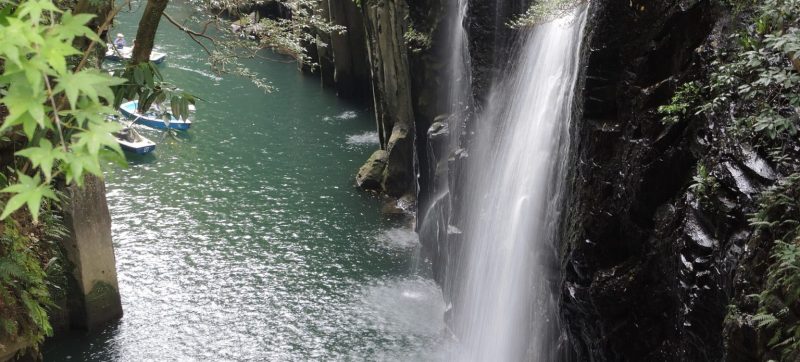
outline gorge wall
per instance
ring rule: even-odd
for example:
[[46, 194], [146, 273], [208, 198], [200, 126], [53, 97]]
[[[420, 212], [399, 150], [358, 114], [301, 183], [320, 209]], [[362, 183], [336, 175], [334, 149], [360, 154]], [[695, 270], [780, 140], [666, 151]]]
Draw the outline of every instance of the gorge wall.
[[[763, 289], [772, 241], [759, 234], [748, 220], [756, 208], [760, 193], [792, 170], [775, 168], [764, 149], [739, 141], [730, 130], [731, 116], [698, 114], [678, 123], [664, 124], [657, 107], [669, 103], [678, 86], [688, 81], [707, 78], [714, 69], [712, 61], [726, 50], [742, 14], [731, 14], [721, 3], [709, 1], [661, 1], [650, 2], [608, 1], [592, 3], [593, 14], [585, 46], [585, 84], [580, 89], [583, 117], [574, 127], [573, 173], [563, 235], [562, 266], [565, 277], [562, 288], [563, 309], [574, 350], [580, 360], [761, 360], [766, 358], [753, 321], [729, 312], [742, 309], [755, 314], [754, 300], [744, 297]], [[701, 195], [690, 187], [701, 172], [716, 179], [711, 195]]]
[[[691, 214], [682, 202], [697, 161], [696, 130], [683, 123], [665, 128], [656, 112], [656, 107], [667, 103], [679, 80], [688, 73], [700, 71], [695, 49], [707, 39], [717, 17], [709, 2], [662, 1], [643, 3], [615, 1], [593, 3], [593, 14], [585, 46], [585, 83], [581, 91], [583, 117], [574, 127], [576, 141], [572, 163], [575, 167], [571, 179], [571, 198], [566, 219], [562, 251], [564, 272], [563, 307], [575, 349], [582, 360], [712, 360], [721, 358], [721, 322], [726, 310], [718, 275], [706, 274], [717, 269], [714, 256], [724, 256], [721, 245], [712, 245], [706, 240], [697, 240], [699, 232], [679, 227]], [[695, 266], [688, 269], [682, 267], [681, 257]]]

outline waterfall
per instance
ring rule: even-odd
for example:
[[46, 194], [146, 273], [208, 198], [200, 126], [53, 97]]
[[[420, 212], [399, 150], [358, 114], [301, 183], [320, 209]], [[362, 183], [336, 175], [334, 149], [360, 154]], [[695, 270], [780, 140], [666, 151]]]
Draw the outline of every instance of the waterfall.
[[579, 52], [586, 12], [584, 5], [563, 18], [539, 25], [522, 35], [512, 68], [504, 71], [505, 77], [496, 81], [485, 109], [476, 119], [475, 138], [470, 146], [465, 187], [461, 192], [463, 210], [459, 210], [462, 251], [458, 267], [457, 298], [452, 324], [458, 343], [450, 359], [484, 361], [553, 360], [560, 329], [557, 305], [559, 272], [555, 240], [561, 210], [562, 190], [569, 144], [568, 132], [579, 62]]
[[429, 198], [420, 212], [418, 231], [422, 243], [435, 250], [428, 250], [428, 254], [432, 254], [438, 267], [434, 269], [435, 278], [441, 283], [446, 303], [451, 306], [451, 283], [444, 276], [450, 254], [456, 254], [447, 247], [447, 239], [451, 238], [453, 210], [451, 189], [452, 175], [457, 172], [448, 160], [452, 154], [459, 154], [467, 118], [472, 109], [472, 98], [470, 60], [467, 31], [464, 23], [467, 18], [468, 0], [447, 1], [446, 16], [443, 23], [447, 30], [448, 38], [446, 50], [447, 68], [443, 73], [446, 78], [443, 87], [438, 90], [442, 97], [441, 109], [446, 117], [438, 117], [428, 131], [428, 138], [425, 152], [429, 167], [428, 174], [431, 178]]
[[446, 102], [452, 115], [449, 122], [452, 130], [450, 138], [450, 144], [453, 150], [458, 147], [462, 127], [466, 112], [470, 106], [471, 100], [471, 74], [469, 66], [468, 35], [463, 21], [467, 18], [468, 0], [449, 1], [448, 13], [452, 14], [449, 26], [450, 42], [449, 77]]

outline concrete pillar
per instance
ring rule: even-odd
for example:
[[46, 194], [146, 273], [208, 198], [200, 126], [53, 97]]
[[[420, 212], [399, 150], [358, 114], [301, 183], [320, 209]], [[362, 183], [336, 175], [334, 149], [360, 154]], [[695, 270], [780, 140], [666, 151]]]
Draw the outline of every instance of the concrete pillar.
[[107, 203], [104, 181], [94, 176], [88, 176], [82, 189], [71, 185], [67, 190], [68, 200], [65, 206], [65, 223], [71, 234], [64, 242], [67, 257], [74, 265], [73, 275], [77, 283], [77, 298], [71, 298], [70, 309], [71, 323], [73, 327], [95, 330], [112, 320], [122, 317], [122, 310], [118, 285], [114, 251], [111, 234], [111, 221]]

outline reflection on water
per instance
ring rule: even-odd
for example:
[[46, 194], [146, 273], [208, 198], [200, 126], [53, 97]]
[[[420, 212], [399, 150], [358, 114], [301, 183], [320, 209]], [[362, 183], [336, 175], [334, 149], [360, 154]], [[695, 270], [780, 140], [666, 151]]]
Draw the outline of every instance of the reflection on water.
[[[209, 102], [199, 102], [192, 129], [176, 138], [167, 137], [164, 132], [141, 128], [141, 133], [159, 144], [151, 156], [129, 158], [130, 168], [113, 171], [106, 179], [125, 317], [96, 335], [68, 335], [44, 346], [46, 360], [101, 361], [189, 360], [406, 359], [421, 356], [434, 347], [442, 331], [442, 293], [429, 279], [415, 275], [418, 239], [402, 220], [390, 220], [380, 214], [378, 201], [353, 189], [353, 173], [375, 148], [374, 142], [348, 142], [348, 135], [370, 135], [373, 125], [368, 108], [344, 102], [318, 87], [318, 80], [298, 74], [293, 64], [254, 62], [249, 65], [269, 78], [281, 91], [266, 95], [244, 79], [227, 76], [210, 80], [196, 44], [166, 23], [159, 28], [158, 44], [170, 55], [161, 70], [166, 78]], [[123, 15], [115, 31], [133, 35], [138, 13]], [[171, 8], [174, 17], [186, 9]]]

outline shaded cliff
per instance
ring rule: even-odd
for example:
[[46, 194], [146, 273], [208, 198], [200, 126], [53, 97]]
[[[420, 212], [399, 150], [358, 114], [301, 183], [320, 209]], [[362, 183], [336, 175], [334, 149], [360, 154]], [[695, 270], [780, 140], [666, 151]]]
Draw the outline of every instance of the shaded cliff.
[[[678, 2], [662, 1], [645, 5], [620, 1], [593, 3], [589, 34], [586, 39], [585, 82], [581, 93], [583, 117], [574, 126], [574, 169], [564, 242], [564, 309], [580, 358], [606, 360], [646, 358], [665, 360], [700, 357], [701, 352], [719, 357], [719, 350], [701, 342], [693, 348], [688, 339], [693, 337], [684, 331], [686, 295], [680, 289], [679, 245], [677, 241], [657, 233], [666, 214], [675, 210], [667, 206], [677, 199], [688, 184], [697, 158], [691, 151], [692, 131], [685, 124], [666, 129], [655, 111], [657, 106], [666, 103], [675, 85], [670, 78], [690, 71], [694, 50], [707, 38], [715, 19], [707, 2], [694, 4], [684, 10]], [[722, 322], [721, 312], [706, 315], [707, 320], [696, 324], [697, 329]]]
[[[747, 28], [740, 14], [732, 14], [723, 4], [706, 1], [664, 1], [650, 2], [608, 1], [593, 3], [593, 18], [585, 44], [585, 85], [580, 89], [583, 117], [574, 126], [573, 172], [562, 249], [563, 272], [562, 301], [573, 349], [579, 360], [759, 360], [768, 358], [753, 321], [757, 302], [746, 296], [763, 290], [773, 242], [750, 223], [763, 191], [794, 171], [789, 167], [780, 168], [763, 141], [741, 136], [732, 109], [751, 106], [742, 99], [723, 99], [722, 111], [688, 112], [675, 122], [664, 122], [659, 106], [667, 105], [686, 82], [706, 84], [738, 42], [730, 36]], [[748, 310], [744, 315], [732, 315], [730, 310]]]

